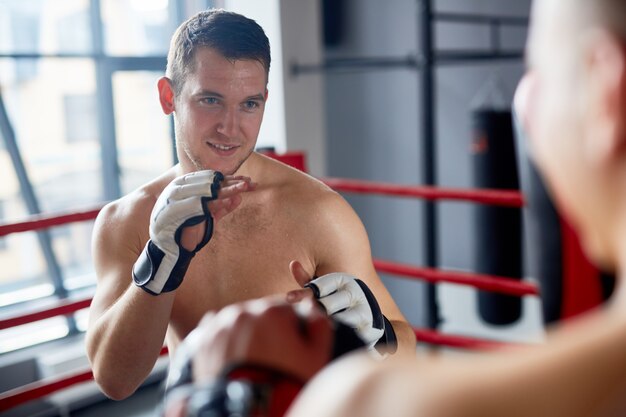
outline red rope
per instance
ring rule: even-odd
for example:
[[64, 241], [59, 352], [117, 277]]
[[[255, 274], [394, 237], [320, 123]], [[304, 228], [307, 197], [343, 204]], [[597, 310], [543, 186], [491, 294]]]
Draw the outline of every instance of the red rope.
[[[72, 373], [61, 375], [27, 384], [23, 386], [1, 393], [0, 394], [0, 411], [5, 411], [30, 401], [35, 400], [80, 383], [87, 382], [93, 380], [93, 374], [91, 370], [79, 370]], [[169, 352], [165, 345], [160, 351], [160, 355], [163, 356]]]
[[[413, 186], [405, 186], [389, 183], [337, 178], [325, 178], [321, 180], [336, 191], [377, 194], [396, 196], [421, 198], [428, 200], [456, 200], [513, 207], [522, 207], [524, 203], [522, 194], [516, 191], [481, 189], [469, 190], [435, 187]], [[24, 221], [13, 223], [0, 223], [0, 237], [14, 233], [38, 230], [70, 223], [95, 219], [102, 206], [69, 213], [45, 214], [30, 216]]]
[[422, 186], [405, 186], [389, 183], [337, 178], [323, 178], [322, 181], [330, 187], [337, 191], [357, 193], [379, 194], [406, 197], [414, 197], [432, 201], [439, 200], [456, 200], [495, 205], [514, 207], [520, 207], [524, 206], [524, 200], [522, 194], [517, 191], [508, 190], [478, 189], [473, 190]]
[[414, 332], [416, 336], [418, 343], [421, 342], [435, 345], [475, 350], [487, 350], [505, 347], [510, 345], [509, 343], [497, 341], [460, 336], [443, 334], [436, 331], [424, 329], [414, 328]]
[[0, 330], [41, 320], [62, 315], [68, 315], [82, 309], [90, 307], [91, 301], [91, 297], [74, 301], [68, 300], [63, 300], [55, 304], [54, 306], [41, 309], [30, 313], [17, 315], [4, 319], [0, 319]]
[[380, 272], [384, 272], [405, 277], [413, 277], [433, 283], [445, 282], [470, 286], [483, 290], [519, 296], [530, 295], [539, 295], [540, 292], [538, 287], [532, 284], [515, 280], [508, 277], [495, 276], [463, 272], [449, 271], [445, 271], [429, 268], [422, 268], [376, 259], [374, 259], [374, 266]]
[[14, 223], [6, 223], [0, 224], [0, 237], [3, 236], [14, 233], [32, 231], [48, 228], [53, 226], [57, 226], [69, 223], [95, 219], [101, 208], [99, 205], [98, 207], [70, 213], [61, 213], [29, 216], [26, 220]]
[[0, 411], [5, 411], [22, 404], [45, 396], [77, 384], [93, 380], [93, 374], [91, 370], [82, 370], [76, 372], [34, 382], [5, 392], [0, 394]]

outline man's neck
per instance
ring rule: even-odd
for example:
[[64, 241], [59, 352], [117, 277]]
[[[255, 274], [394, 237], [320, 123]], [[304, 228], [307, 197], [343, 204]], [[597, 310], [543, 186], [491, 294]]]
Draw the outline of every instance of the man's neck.
[[626, 318], [626, 244], [626, 214], [624, 214], [615, 223], [613, 229], [613, 237], [612, 241], [613, 245], [613, 256], [616, 279], [616, 287], [611, 302], [615, 308], [617, 308], [623, 311]]

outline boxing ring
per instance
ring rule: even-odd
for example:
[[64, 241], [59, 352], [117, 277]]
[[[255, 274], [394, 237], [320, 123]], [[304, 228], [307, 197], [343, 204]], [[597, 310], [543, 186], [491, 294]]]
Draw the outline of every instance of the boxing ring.
[[[524, 199], [521, 193], [515, 191], [480, 189], [475, 190], [416, 186], [404, 186], [386, 183], [336, 178], [326, 178], [321, 180], [337, 192], [346, 193], [357, 193], [421, 199], [432, 201], [459, 201], [508, 207], [520, 208], [524, 206]], [[379, 273], [384, 273], [407, 279], [425, 281], [431, 283], [449, 283], [467, 286], [481, 290], [520, 297], [541, 295], [536, 285], [505, 277], [421, 267], [374, 258], [374, 266]], [[10, 409], [75, 385], [93, 380], [93, 375], [90, 369], [83, 369], [74, 372], [42, 380], [0, 393], [0, 412]], [[32, 216], [20, 222], [0, 224], [0, 237], [15, 233], [31, 232], [71, 223], [87, 221], [95, 219], [103, 205], [79, 211]], [[70, 297], [59, 301], [52, 305], [24, 314], [0, 318], [0, 330], [59, 316], [67, 316], [89, 307], [92, 297], [76, 299]], [[436, 346], [480, 350], [497, 348], [507, 345], [503, 342], [441, 333], [437, 331], [423, 328], [413, 328], [418, 342]], [[168, 352], [165, 346], [160, 353], [164, 355]]]

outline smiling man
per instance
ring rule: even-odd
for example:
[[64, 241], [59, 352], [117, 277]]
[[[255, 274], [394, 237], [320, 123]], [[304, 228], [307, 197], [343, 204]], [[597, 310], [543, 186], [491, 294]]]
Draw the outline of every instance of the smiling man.
[[205, 314], [236, 302], [277, 294], [297, 293], [310, 277], [319, 276], [310, 286], [319, 301], [329, 307], [337, 289], [357, 303], [327, 310], [354, 327], [371, 349], [395, 344], [399, 351], [414, 352], [415, 341], [413, 333], [373, 269], [368, 237], [357, 215], [341, 197], [314, 178], [254, 152], [268, 94], [267, 86], [270, 63], [269, 41], [260, 26], [244, 16], [221, 10], [209, 10], [195, 15], [178, 28], [171, 42], [166, 75], [157, 84], [163, 113], [174, 116], [178, 164], [144, 186], [103, 208], [94, 227], [93, 252], [98, 284], [92, 305], [86, 343], [96, 380], [106, 395], [119, 400], [133, 393], [153, 368], [165, 340], [171, 353]]

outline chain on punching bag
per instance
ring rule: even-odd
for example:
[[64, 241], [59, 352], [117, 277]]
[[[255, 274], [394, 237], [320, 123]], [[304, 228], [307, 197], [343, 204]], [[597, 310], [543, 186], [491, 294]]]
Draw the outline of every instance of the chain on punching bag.
[[[519, 184], [511, 112], [507, 110], [479, 109], [472, 112], [473, 130], [473, 162], [475, 186], [481, 188], [515, 190], [519, 189]], [[484, 205], [477, 205], [474, 212], [476, 228], [475, 267], [477, 272], [487, 274], [519, 279], [522, 275], [521, 230], [521, 209]], [[521, 317], [521, 301], [519, 297], [480, 291], [478, 295], [479, 313], [483, 320], [493, 325], [504, 325], [513, 323]]]

